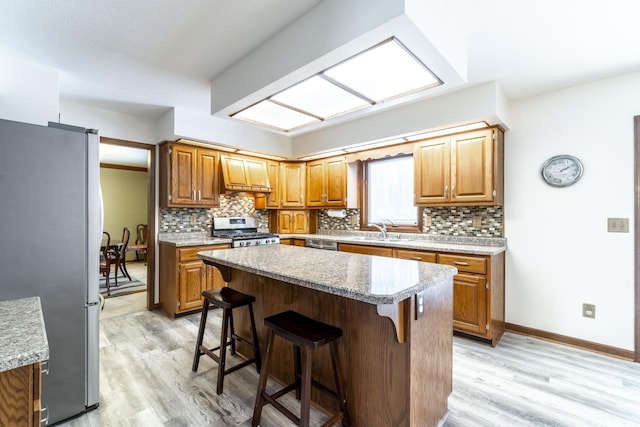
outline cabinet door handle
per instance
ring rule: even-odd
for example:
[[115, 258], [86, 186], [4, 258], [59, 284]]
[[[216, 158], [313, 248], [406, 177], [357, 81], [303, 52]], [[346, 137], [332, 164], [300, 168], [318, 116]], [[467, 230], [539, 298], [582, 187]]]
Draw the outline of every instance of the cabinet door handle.
[[454, 261], [453, 264], [456, 265], [465, 266], [469, 266], [469, 263], [468, 262], [458, 261]]
[[202, 200], [201, 195], [201, 190], [198, 190], [198, 200]]
[[44, 425], [48, 425], [49, 419], [49, 413], [48, 408], [45, 404], [44, 408], [41, 408], [40, 410], [40, 414], [45, 413], [46, 415], [45, 417], [40, 419], [40, 422], [41, 426], [44, 422]]
[[451, 194], [453, 198], [455, 195], [455, 185], [453, 185], [451, 189]]
[[41, 362], [41, 373], [44, 375], [48, 375], [49, 373], [49, 361], [47, 360]]
[[196, 190], [193, 190], [193, 194], [192, 199], [195, 200], [196, 200]]
[[408, 259], [413, 260], [421, 261], [422, 260], [421, 258], [417, 256], [412, 256], [414, 257], [408, 257]]
[[448, 197], [448, 185], [445, 185], [444, 192], [444, 196], [447, 197]]

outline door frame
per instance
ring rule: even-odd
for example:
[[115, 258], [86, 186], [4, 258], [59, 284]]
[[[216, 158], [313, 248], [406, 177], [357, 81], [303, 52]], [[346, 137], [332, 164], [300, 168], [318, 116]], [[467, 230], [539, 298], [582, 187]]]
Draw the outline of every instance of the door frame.
[[149, 151], [149, 159], [147, 167], [148, 171], [148, 206], [147, 223], [148, 227], [147, 236], [147, 309], [151, 310], [155, 308], [155, 261], [156, 219], [157, 215], [156, 208], [156, 146], [154, 145], [100, 136], [100, 143], [141, 149], [145, 149]]
[[634, 299], [634, 362], [640, 362], [640, 116], [635, 116], [634, 119], [634, 290], [635, 294]]

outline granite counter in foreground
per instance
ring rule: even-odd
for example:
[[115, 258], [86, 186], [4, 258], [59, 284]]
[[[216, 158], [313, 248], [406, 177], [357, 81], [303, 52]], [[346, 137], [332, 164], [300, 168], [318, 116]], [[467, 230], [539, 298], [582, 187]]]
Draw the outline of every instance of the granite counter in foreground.
[[0, 301], [0, 372], [22, 367], [49, 359], [49, 349], [39, 296], [14, 300]]
[[390, 304], [399, 302], [410, 297], [434, 284], [452, 279], [457, 272], [456, 268], [449, 266], [402, 259], [329, 251], [322, 251], [301, 247], [282, 245], [266, 245], [227, 250], [205, 251], [198, 254], [204, 261], [242, 270], [274, 279], [340, 296], [374, 304]]

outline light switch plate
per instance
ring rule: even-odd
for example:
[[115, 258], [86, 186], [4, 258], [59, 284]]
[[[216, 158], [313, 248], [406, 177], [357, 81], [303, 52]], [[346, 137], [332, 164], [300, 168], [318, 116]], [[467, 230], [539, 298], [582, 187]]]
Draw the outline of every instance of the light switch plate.
[[629, 233], [629, 218], [608, 218], [607, 227], [608, 225], [608, 232], [614, 232]]

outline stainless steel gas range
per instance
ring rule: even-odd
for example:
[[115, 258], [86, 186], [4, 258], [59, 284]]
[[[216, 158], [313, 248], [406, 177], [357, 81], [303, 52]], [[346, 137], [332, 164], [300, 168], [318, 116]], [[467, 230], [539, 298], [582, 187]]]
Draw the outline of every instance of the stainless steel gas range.
[[214, 218], [212, 233], [212, 237], [232, 239], [232, 248], [272, 244], [279, 244], [280, 240], [278, 235], [266, 232], [258, 232], [257, 227], [257, 220], [253, 217], [227, 217], [225, 218]]

